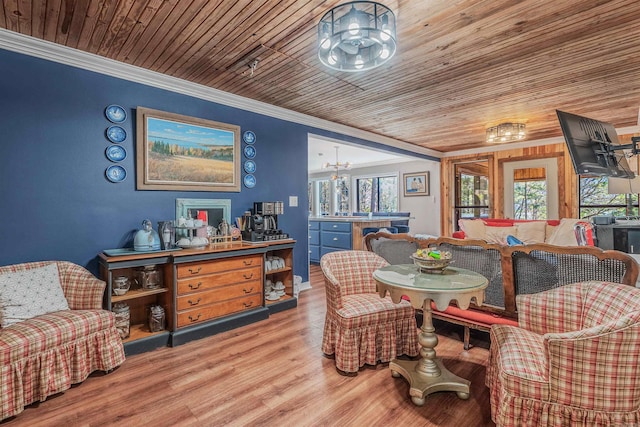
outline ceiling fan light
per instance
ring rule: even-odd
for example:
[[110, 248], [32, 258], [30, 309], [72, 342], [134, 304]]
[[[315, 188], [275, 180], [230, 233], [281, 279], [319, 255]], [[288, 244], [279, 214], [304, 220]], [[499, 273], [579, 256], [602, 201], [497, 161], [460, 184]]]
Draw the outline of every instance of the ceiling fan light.
[[356, 22], [351, 22], [348, 27], [349, 33], [350, 34], [355, 36], [356, 35], [357, 35], [360, 30], [360, 27], [358, 23]]
[[383, 27], [382, 32], [381, 30], [380, 37], [383, 42], [389, 41], [388, 40], [391, 38], [390, 34], [390, 30]]
[[354, 65], [356, 69], [362, 69], [364, 66], [364, 62], [361, 56], [362, 55], [357, 55], [355, 60]]
[[390, 52], [387, 45], [385, 43], [380, 53], [380, 58], [384, 60], [389, 58], [390, 54]]
[[382, 25], [381, 24], [382, 31], [380, 36], [383, 42], [384, 42], [388, 41], [391, 37], [391, 31], [389, 27], [389, 19], [388, 15], [383, 15], [381, 19]]
[[321, 63], [330, 68], [339, 71], [356, 72], [372, 69], [384, 64], [395, 55], [396, 47], [396, 29], [395, 16], [391, 10], [380, 3], [368, 1], [354, 1], [332, 8], [323, 16], [318, 25], [318, 57]]

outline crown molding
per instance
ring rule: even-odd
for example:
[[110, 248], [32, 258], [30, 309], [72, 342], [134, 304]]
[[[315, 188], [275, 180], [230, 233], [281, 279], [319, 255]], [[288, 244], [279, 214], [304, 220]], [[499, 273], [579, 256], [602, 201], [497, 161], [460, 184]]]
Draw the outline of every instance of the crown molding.
[[47, 41], [0, 28], [0, 48], [19, 53], [114, 77], [174, 92], [267, 116], [357, 138], [408, 151], [416, 154], [440, 158], [443, 153], [377, 134], [315, 117], [240, 96], [121, 62]]

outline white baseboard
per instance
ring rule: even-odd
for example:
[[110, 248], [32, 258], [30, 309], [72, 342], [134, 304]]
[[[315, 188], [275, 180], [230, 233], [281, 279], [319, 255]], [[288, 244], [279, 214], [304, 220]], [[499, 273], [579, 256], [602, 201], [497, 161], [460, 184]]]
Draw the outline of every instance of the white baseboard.
[[308, 281], [301, 283], [299, 290], [300, 291], [308, 290], [312, 288], [310, 282]]

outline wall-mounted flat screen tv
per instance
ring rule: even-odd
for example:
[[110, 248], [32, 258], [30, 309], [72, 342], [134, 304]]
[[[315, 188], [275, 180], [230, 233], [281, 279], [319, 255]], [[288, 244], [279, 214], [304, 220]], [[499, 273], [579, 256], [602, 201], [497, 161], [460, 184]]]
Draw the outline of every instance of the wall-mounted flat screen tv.
[[576, 174], [585, 175], [608, 176], [622, 178], [634, 178], [634, 174], [630, 169], [620, 145], [616, 131], [612, 124], [565, 112], [556, 110], [567, 147], [571, 157]]

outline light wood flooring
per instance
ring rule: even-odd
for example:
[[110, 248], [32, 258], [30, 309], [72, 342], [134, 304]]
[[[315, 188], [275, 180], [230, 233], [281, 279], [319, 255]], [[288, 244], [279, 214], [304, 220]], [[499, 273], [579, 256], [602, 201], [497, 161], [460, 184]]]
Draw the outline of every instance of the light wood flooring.
[[472, 334], [473, 348], [464, 352], [460, 339], [461, 327], [437, 322], [435, 331], [441, 334], [437, 351], [451, 371], [472, 381], [470, 400], [460, 400], [454, 392], [442, 392], [429, 395], [423, 408], [415, 406], [408, 396], [408, 384], [403, 378], [392, 378], [387, 364], [362, 369], [356, 377], [343, 377], [336, 372], [333, 360], [323, 357], [320, 348], [325, 311], [324, 283], [319, 267], [311, 266], [311, 289], [300, 293], [298, 308], [277, 313], [264, 321], [172, 348], [165, 348], [129, 357], [123, 365], [108, 375], [94, 374], [84, 382], [39, 404], [32, 405], [16, 417], [4, 421], [1, 426], [249, 426], [491, 426], [488, 388], [484, 384], [488, 348], [486, 333]]

